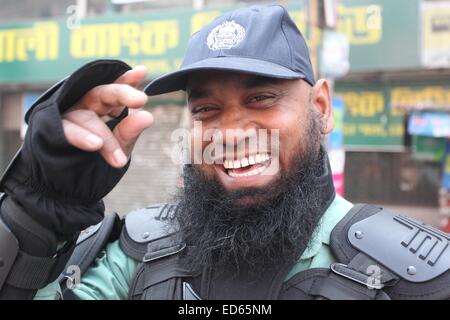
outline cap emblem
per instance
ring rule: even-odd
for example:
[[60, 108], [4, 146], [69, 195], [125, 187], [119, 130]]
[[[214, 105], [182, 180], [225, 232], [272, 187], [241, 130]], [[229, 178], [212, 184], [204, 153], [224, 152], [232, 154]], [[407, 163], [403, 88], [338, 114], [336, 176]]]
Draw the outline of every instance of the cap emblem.
[[245, 35], [245, 29], [239, 24], [232, 20], [233, 21], [227, 21], [217, 26], [211, 30], [207, 37], [207, 45], [209, 49], [214, 51], [224, 49], [230, 49], [236, 46], [244, 39]]

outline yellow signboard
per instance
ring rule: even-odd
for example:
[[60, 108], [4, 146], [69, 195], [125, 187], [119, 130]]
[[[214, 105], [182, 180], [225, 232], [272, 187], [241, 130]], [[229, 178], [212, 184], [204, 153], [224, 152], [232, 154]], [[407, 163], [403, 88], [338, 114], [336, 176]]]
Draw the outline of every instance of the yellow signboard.
[[24, 28], [0, 29], [0, 63], [17, 61], [26, 62], [33, 58], [38, 61], [55, 60], [59, 58], [59, 24], [54, 22], [40, 22], [34, 24], [30, 27]]
[[338, 7], [339, 20], [337, 30], [348, 37], [350, 44], [357, 45], [362, 45], [378, 43], [381, 39], [382, 35], [382, 6], [377, 5], [346, 7], [342, 5]]
[[133, 22], [83, 25], [71, 32], [70, 51], [70, 55], [74, 58], [100, 58], [109, 57], [118, 58], [124, 56], [143, 56], [162, 55], [172, 48], [176, 48], [179, 44], [179, 22], [176, 20], [160, 20], [156, 21]]
[[396, 87], [391, 90], [391, 107], [395, 109], [418, 110], [424, 109], [431, 110], [445, 110], [450, 111], [450, 87], [438, 86], [428, 86], [416, 88], [402, 86], [404, 87]]
[[403, 144], [404, 130], [403, 117], [403, 113], [393, 109], [389, 108], [389, 104], [384, 90], [350, 90], [336, 93], [343, 98], [345, 105], [344, 128], [344, 142], [347, 147], [360, 147], [375, 146], [389, 148], [400, 148]]

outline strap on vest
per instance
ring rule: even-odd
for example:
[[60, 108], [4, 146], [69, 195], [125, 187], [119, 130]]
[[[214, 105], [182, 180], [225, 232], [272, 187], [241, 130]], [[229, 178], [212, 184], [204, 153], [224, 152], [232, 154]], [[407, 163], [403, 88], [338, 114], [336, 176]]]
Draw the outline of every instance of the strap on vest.
[[356, 275], [354, 272], [346, 273], [344, 277], [341, 267], [338, 273], [326, 268], [314, 268], [299, 273], [286, 282], [280, 295], [279, 299], [288, 299], [286, 300], [299, 299], [330, 300], [390, 300], [389, 296], [381, 289], [376, 289], [366, 285], [361, 281], [362, 275]]
[[368, 287], [348, 277], [344, 277], [332, 272], [326, 277], [321, 277], [316, 280], [308, 293], [317, 299], [340, 300], [389, 300], [389, 297], [380, 290]]
[[144, 266], [145, 269], [143, 274], [144, 280], [144, 293], [141, 298], [144, 300], [182, 300], [182, 279], [190, 276], [190, 273], [179, 266], [179, 256], [172, 256], [165, 259], [162, 259], [151, 264], [147, 262]]
[[176, 234], [164, 239], [166, 244], [171, 243], [171, 246], [158, 245], [158, 242], [152, 242], [148, 244], [148, 249], [134, 279], [129, 291], [129, 299], [156, 300], [181, 300], [183, 295], [183, 279], [193, 276], [186, 268], [183, 268], [181, 260], [181, 253], [186, 248], [185, 244], [178, 241], [178, 235]]
[[119, 236], [123, 223], [122, 221], [116, 213], [115, 213], [105, 215], [105, 218], [98, 224], [90, 227], [81, 232], [80, 237], [79, 235], [75, 249], [72, 254], [63, 271], [58, 278], [58, 282], [60, 283], [64, 299], [71, 300], [77, 297], [70, 291], [73, 286], [97, 259], [101, 258], [105, 253], [103, 251], [108, 243], [116, 240]]

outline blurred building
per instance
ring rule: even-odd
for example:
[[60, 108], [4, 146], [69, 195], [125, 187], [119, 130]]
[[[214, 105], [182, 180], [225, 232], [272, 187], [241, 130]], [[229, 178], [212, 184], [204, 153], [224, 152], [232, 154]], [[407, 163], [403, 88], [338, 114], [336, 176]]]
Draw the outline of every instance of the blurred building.
[[[359, 7], [340, 9], [338, 28], [350, 38], [350, 72], [336, 82], [336, 94], [344, 98], [345, 114], [343, 128], [346, 154], [345, 175], [345, 192], [347, 197], [355, 202], [366, 202], [398, 207], [416, 207], [420, 211], [431, 214], [421, 218], [438, 226], [442, 217], [436, 213], [448, 214], [446, 196], [450, 187], [445, 178], [449, 169], [447, 164], [448, 150], [447, 143], [450, 131], [449, 111], [450, 105], [450, 2], [412, 0], [380, 1], [358, 1]], [[341, 1], [344, 6], [349, 1]]]
[[[349, 49], [349, 72], [335, 79], [335, 93], [344, 103], [342, 128], [345, 157], [344, 179], [346, 197], [355, 202], [366, 202], [386, 205], [428, 207], [437, 212], [440, 198], [443, 208], [448, 188], [444, 178], [447, 169], [444, 164], [447, 158], [446, 144], [450, 133], [450, 83], [450, 1], [402, 0], [340, 0], [332, 8], [336, 11], [335, 31], [347, 38]], [[101, 0], [63, 1], [16, 1], [0, 0], [0, 145], [0, 171], [4, 168], [21, 142], [21, 134], [24, 130], [23, 115], [29, 105], [42, 91], [86, 62], [96, 59], [109, 58], [125, 60], [132, 65], [141, 64], [147, 65], [150, 71], [149, 79], [177, 68], [181, 62], [189, 36], [222, 12], [241, 6], [257, 3], [269, 3], [273, 1], [195, 0], [158, 1]], [[157, 201], [165, 201], [175, 190], [180, 169], [172, 161], [171, 133], [175, 128], [186, 126], [185, 99], [181, 92], [151, 99], [148, 107], [155, 112], [155, 126], [139, 141], [130, 172], [107, 199], [108, 207], [122, 212]], [[329, 0], [278, 1], [287, 6], [294, 19], [312, 47], [314, 63], [320, 66], [321, 21], [313, 19], [312, 4], [319, 12], [329, 5]]]

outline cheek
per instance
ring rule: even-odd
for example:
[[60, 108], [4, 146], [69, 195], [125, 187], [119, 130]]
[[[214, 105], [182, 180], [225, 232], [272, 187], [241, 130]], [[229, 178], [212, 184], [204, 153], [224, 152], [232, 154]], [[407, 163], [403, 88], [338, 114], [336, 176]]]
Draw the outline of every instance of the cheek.
[[203, 164], [204, 163], [203, 154], [204, 150], [209, 143], [210, 142], [204, 141], [204, 131], [202, 127], [203, 126], [197, 126], [193, 128], [192, 127], [189, 134], [190, 144], [189, 148], [191, 163], [195, 165]]
[[307, 125], [305, 119], [301, 119], [297, 114], [293, 114], [290, 116], [283, 117], [284, 121], [279, 121], [279, 153], [280, 165], [285, 168], [288, 168], [295, 159], [293, 158], [303, 153], [305, 148], [305, 143], [308, 138], [307, 129], [306, 131]]

